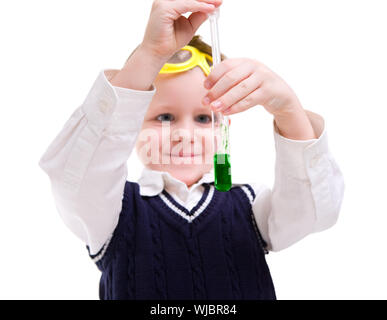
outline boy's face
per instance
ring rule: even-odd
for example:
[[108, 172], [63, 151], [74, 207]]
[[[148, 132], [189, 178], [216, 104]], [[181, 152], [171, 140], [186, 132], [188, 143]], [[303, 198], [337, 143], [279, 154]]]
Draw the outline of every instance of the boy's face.
[[166, 171], [176, 178], [182, 181], [189, 187], [200, 179], [202, 175], [213, 167], [213, 158], [211, 108], [202, 104], [202, 100], [207, 93], [207, 89], [203, 87], [206, 76], [198, 66], [188, 71], [172, 74], [159, 74], [154, 83], [156, 87], [156, 93], [145, 116], [142, 128], [136, 143], [136, 150], [140, 159], [145, 166], [153, 170]]

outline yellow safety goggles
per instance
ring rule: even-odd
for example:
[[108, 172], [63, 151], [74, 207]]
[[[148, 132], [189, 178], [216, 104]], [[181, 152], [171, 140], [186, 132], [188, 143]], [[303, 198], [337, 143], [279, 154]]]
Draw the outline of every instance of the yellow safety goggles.
[[[192, 46], [187, 45], [180, 50], [173, 56], [184, 53], [186, 61], [175, 63], [170, 62], [165, 64], [162, 68], [159, 73], [164, 74], [176, 73], [186, 71], [192, 69], [197, 66], [201, 68], [206, 76], [210, 75], [211, 69], [210, 63], [212, 65], [213, 61], [212, 57], [209, 55], [200, 51], [196, 48]], [[189, 51], [187, 52], [181, 52], [181, 50]]]

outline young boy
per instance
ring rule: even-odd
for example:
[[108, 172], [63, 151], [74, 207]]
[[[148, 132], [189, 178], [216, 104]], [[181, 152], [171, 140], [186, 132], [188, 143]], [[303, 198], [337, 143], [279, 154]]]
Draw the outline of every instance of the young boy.
[[[154, 2], [143, 41], [121, 70], [102, 70], [83, 104], [72, 115], [38, 163], [49, 176], [57, 208], [67, 226], [86, 244], [90, 256], [102, 272], [99, 295], [101, 299], [276, 299], [275, 290], [265, 258], [265, 252], [282, 250], [311, 233], [327, 229], [336, 222], [343, 196], [344, 186], [341, 172], [329, 152], [323, 119], [317, 114], [304, 110], [295, 94], [283, 80], [260, 62], [252, 59], [225, 59], [208, 74], [209, 65], [194, 66], [184, 71], [171, 74], [162, 73], [163, 66], [178, 56], [183, 47], [199, 57], [204, 53], [193, 49], [193, 35], [214, 8], [221, 5], [221, 0], [175, 1], [160, 0]], [[214, 152], [211, 142], [211, 110], [232, 114], [246, 110], [260, 104], [274, 116], [274, 133], [277, 154], [275, 184], [272, 192], [268, 187], [249, 184], [234, 184], [228, 192], [215, 190], [213, 168], [212, 157]], [[126, 162], [135, 146], [145, 168], [138, 182], [128, 182]], [[189, 19], [181, 15], [192, 11]]]

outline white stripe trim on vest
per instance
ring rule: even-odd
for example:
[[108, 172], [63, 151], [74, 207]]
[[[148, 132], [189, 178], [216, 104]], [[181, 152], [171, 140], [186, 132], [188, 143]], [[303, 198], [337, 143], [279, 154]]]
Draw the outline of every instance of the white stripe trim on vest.
[[192, 216], [188, 215], [183, 211], [176, 207], [165, 195], [161, 193], [159, 194], [161, 198], [166, 204], [167, 206], [178, 214], [185, 219], [190, 223], [203, 212], [210, 202], [213, 196], [214, 192], [214, 186], [210, 185], [209, 186], [210, 188], [206, 198], [202, 205], [198, 208]]
[[249, 199], [251, 206], [253, 203], [254, 199], [252, 194], [250, 190], [244, 185], [242, 186], [241, 187], [241, 188], [246, 194]]
[[201, 212], [205, 210], [205, 208], [206, 208], [213, 197], [215, 187], [211, 185], [210, 184], [210, 189], [206, 199], [200, 207], [195, 211], [194, 215], [192, 215], [192, 220], [196, 218]]
[[104, 255], [106, 251], [113, 236], [113, 232], [109, 237], [107, 241], [106, 241], [100, 254], [95, 257], [92, 259], [95, 263], [99, 261]]

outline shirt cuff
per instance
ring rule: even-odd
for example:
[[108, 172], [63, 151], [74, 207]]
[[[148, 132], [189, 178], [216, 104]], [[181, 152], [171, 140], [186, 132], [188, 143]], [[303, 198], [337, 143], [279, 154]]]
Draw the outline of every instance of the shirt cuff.
[[276, 152], [276, 166], [285, 174], [293, 178], [300, 180], [309, 180], [308, 175], [308, 168], [312, 169], [316, 167], [325, 154], [329, 152], [325, 122], [322, 116], [307, 110], [305, 110], [315, 133], [318, 138], [317, 139], [303, 140], [295, 140], [286, 138], [279, 134], [278, 127], [273, 119], [275, 144]]
[[138, 131], [141, 127], [143, 119], [156, 91], [155, 86], [152, 84], [151, 90], [146, 91], [117, 87], [112, 85], [109, 80], [120, 70], [116, 69], [105, 69], [101, 70], [82, 106], [85, 113], [88, 119], [94, 126], [100, 130], [104, 130], [110, 133], [124, 133], [128, 131]]

